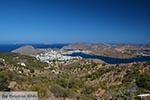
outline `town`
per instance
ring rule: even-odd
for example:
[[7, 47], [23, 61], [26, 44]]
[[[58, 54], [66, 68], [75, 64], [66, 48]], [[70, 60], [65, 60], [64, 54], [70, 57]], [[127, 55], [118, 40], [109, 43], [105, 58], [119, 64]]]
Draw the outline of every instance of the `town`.
[[61, 51], [51, 50], [49, 50], [44, 53], [39, 54], [35, 55], [36, 58], [41, 61], [46, 62], [50, 65], [53, 65], [59, 63], [60, 64], [64, 64], [71, 61], [72, 60], [79, 59], [83, 59], [81, 57], [77, 56], [78, 57], [73, 57], [65, 55], [66, 54], [68, 54], [78, 52], [85, 52], [87, 51], [82, 51], [78, 50], [65, 52]]

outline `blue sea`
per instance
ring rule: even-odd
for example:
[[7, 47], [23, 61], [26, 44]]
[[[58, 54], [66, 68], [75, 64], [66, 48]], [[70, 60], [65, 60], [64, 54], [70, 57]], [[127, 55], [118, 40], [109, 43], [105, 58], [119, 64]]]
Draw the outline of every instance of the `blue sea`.
[[11, 51], [23, 46], [27, 45], [31, 45], [36, 48], [63, 48], [61, 47], [65, 46], [69, 44], [0, 44], [0, 52], [11, 52]]
[[113, 64], [127, 63], [136, 62], [141, 62], [145, 61], [146, 62], [150, 62], [150, 56], [136, 56], [132, 58], [123, 59], [119, 58], [114, 58], [103, 56], [94, 55], [82, 53], [74, 53], [70, 54], [66, 54], [69, 56], [74, 56], [72, 57], [79, 56], [85, 58], [99, 59], [105, 61], [106, 63]]

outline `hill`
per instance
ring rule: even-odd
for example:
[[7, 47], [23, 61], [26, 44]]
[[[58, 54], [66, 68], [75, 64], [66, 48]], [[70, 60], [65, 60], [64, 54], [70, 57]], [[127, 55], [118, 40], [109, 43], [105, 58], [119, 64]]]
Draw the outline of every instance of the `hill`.
[[[45, 69], [48, 65], [35, 59], [34, 57], [27, 56], [14, 53], [0, 53], [0, 79], [5, 79], [6, 81], [0, 81], [0, 83], [4, 86], [0, 86], [0, 90], [9, 91], [7, 90], [16, 91], [37, 91], [39, 96], [40, 100], [44, 99], [45, 100], [58, 100], [67, 99], [71, 100], [75, 99], [82, 100], [93, 100], [91, 99], [97, 100], [101, 98], [108, 100], [114, 100], [118, 99], [125, 100], [123, 99], [130, 100], [137, 100], [137, 94], [150, 93], [150, 78], [149, 80], [150, 74], [150, 62], [138, 62], [126, 64], [109, 64], [99, 61], [91, 59], [80, 59], [73, 62], [67, 65], [59, 64], [51, 66], [49, 69]], [[19, 62], [23, 63], [27, 66], [22, 66]]]
[[[150, 52], [148, 52], [150, 50], [150, 49], [149, 45], [139, 45], [123, 44], [114, 45], [108, 44], [94, 44], [80, 43], [76, 43], [74, 44], [73, 44], [66, 46], [63, 47], [62, 50], [82, 50], [89, 51], [92, 53], [90, 54], [105, 56], [116, 58], [129, 58], [133, 57], [137, 55], [144, 55], [148, 56], [146, 55], [150, 56]], [[146, 52], [144, 51], [148, 51]]]
[[23, 54], [26, 55], [35, 55], [42, 52], [43, 51], [39, 49], [35, 49], [33, 46], [27, 45], [25, 46], [23, 46], [17, 49], [12, 51], [12, 52], [17, 53]]

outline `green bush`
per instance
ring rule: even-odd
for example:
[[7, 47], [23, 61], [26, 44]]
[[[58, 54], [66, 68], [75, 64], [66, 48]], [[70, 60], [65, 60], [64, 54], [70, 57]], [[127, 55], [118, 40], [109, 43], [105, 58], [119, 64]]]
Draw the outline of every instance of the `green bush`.
[[8, 89], [8, 80], [6, 76], [4, 74], [0, 73], [0, 91], [7, 91]]
[[97, 89], [93, 86], [85, 85], [81, 93], [84, 94], [91, 94], [95, 92], [96, 90]]
[[69, 80], [68, 80], [64, 78], [59, 78], [56, 80], [56, 84], [57, 84], [63, 87], [63, 88], [67, 88], [69, 84]]
[[36, 84], [38, 85], [35, 85], [29, 88], [31, 89], [28, 90], [38, 92], [38, 96], [41, 98], [44, 98], [48, 96], [48, 89], [46, 87]]
[[78, 89], [82, 87], [84, 83], [82, 80], [77, 79], [73, 79], [69, 81], [69, 85], [68, 86], [69, 88], [73, 88]]
[[100, 76], [112, 70], [111, 68], [102, 68], [98, 70], [89, 75], [85, 76], [91, 79], [92, 81], [99, 78]]
[[136, 82], [137, 86], [141, 87], [142, 88], [150, 90], [150, 74], [145, 74], [147, 75], [141, 75], [141, 76], [137, 78]]
[[67, 98], [75, 98], [77, 93], [76, 94], [76, 90], [67, 88], [64, 88], [59, 85], [52, 85], [50, 89], [50, 90], [54, 95], [56, 97], [63, 97], [64, 99]]
[[64, 93], [64, 88], [59, 85], [53, 85], [52, 87], [51, 85], [50, 91], [53, 93], [55, 97], [63, 97]]

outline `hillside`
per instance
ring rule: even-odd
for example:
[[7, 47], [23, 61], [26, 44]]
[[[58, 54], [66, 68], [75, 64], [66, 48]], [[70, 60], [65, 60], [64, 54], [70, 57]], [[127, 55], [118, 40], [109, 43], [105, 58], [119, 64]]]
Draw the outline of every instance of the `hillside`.
[[43, 51], [39, 49], [35, 49], [33, 46], [27, 45], [25, 46], [23, 46], [17, 49], [12, 51], [12, 52], [17, 53], [18, 53], [26, 55], [34, 55], [42, 52]]
[[[98, 100], [98, 98], [104, 98], [108, 100], [114, 100], [118, 99], [125, 100], [125, 99], [130, 100], [137, 100], [137, 94], [150, 93], [150, 62], [138, 62], [126, 64], [108, 64], [98, 60], [88, 59], [80, 59], [68, 64], [59, 64], [51, 66], [49, 69], [45, 69], [48, 65], [45, 63], [39, 61], [32, 57], [22, 55], [14, 53], [0, 53], [0, 79], [4, 78], [6, 81], [5, 82], [0, 80], [0, 83], [6, 83], [0, 86], [0, 91], [38, 91], [39, 97], [45, 100], [61, 100], [66, 98], [70, 100], [74, 99], [83, 100], [93, 100], [91, 99]], [[23, 63], [27, 66], [22, 66], [19, 62]]]
[[92, 54], [105, 56], [117, 58], [129, 58], [133, 57], [137, 55], [150, 55], [150, 53], [149, 52], [145, 52], [145, 50], [150, 50], [150, 49], [149, 45], [139, 45], [123, 44], [114, 45], [108, 44], [95, 44], [79, 43], [74, 43], [76, 44], [71, 44], [67, 46], [65, 46], [61, 49], [64, 50], [81, 50], [90, 51], [91, 53]]

